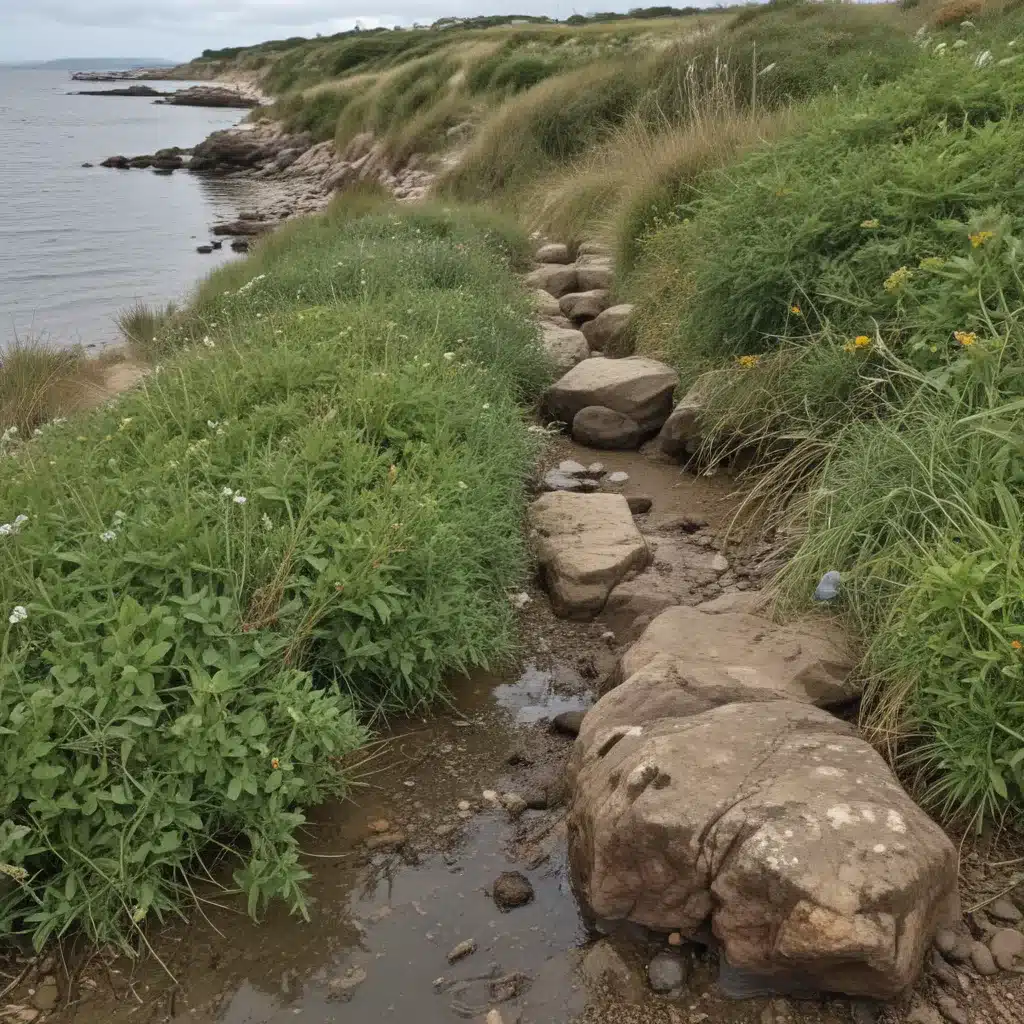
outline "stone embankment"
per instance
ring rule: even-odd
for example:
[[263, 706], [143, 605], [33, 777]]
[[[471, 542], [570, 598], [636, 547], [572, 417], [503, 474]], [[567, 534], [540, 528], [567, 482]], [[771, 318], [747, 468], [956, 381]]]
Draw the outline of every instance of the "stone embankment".
[[[776, 622], [760, 585], [780, 551], [763, 550], [762, 576], [731, 561], [697, 519], [647, 526], [650, 502], [628, 494], [597, 465], [567, 462], [545, 476], [530, 513], [532, 543], [556, 615], [608, 622], [619, 639], [633, 640], [581, 724], [569, 767], [568, 853], [577, 892], [599, 921], [637, 924], [669, 937], [672, 946], [689, 939], [718, 949], [724, 986], [740, 994], [829, 992], [880, 1000], [902, 996], [919, 981], [925, 962], [973, 962], [981, 973], [1021, 969], [1024, 937], [1009, 920], [981, 942], [966, 931], [959, 911], [957, 851], [945, 833], [910, 799], [884, 760], [841, 714], [855, 705], [862, 691], [854, 654], [834, 618], [825, 611], [784, 623]], [[536, 253], [540, 265], [525, 278], [536, 299], [542, 343], [563, 374], [545, 395], [544, 414], [581, 444], [598, 449], [637, 449], [654, 460], [687, 458], [701, 441], [699, 386], [679, 397], [677, 375], [668, 365], [632, 354], [631, 306], [614, 303], [612, 259], [598, 245], [581, 246], [575, 260], [565, 245], [547, 243]], [[956, 1024], [968, 1020], [954, 992], [936, 1000], [937, 1011]]]

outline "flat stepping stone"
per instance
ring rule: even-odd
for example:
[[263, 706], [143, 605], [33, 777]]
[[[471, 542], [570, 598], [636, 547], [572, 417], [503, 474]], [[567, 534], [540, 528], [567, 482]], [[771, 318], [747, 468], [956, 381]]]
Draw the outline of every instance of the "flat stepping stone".
[[591, 618], [603, 607], [611, 590], [632, 570], [644, 568], [649, 558], [647, 546], [635, 524], [626, 498], [615, 493], [579, 494], [564, 490], [541, 495], [530, 507], [530, 518], [535, 552], [555, 613], [566, 618]]
[[568, 264], [571, 260], [569, 249], [565, 244], [559, 243], [549, 243], [540, 247], [536, 252], [535, 257], [538, 262], [544, 264]]
[[578, 412], [587, 407], [598, 406], [607, 408], [631, 418], [646, 436], [658, 430], [672, 411], [672, 395], [678, 381], [677, 373], [670, 367], [658, 361], [641, 357], [614, 359], [596, 356], [580, 362], [549, 388], [545, 398], [545, 407], [552, 418], [571, 425]]
[[574, 790], [568, 818], [571, 863], [576, 886], [597, 917], [695, 937], [711, 927], [728, 963], [777, 988], [791, 986], [883, 999], [898, 996], [914, 983], [937, 926], [958, 917], [956, 850], [948, 838], [903, 791], [880, 755], [845, 723], [811, 704], [781, 701], [727, 704], [695, 715], [594, 731], [589, 727], [602, 702], [585, 717], [571, 767]]

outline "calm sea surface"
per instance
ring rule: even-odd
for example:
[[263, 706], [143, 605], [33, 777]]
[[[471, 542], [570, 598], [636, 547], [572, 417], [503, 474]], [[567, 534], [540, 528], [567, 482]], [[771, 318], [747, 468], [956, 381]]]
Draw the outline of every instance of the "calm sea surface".
[[[110, 88], [107, 84], [72, 83], [67, 72], [0, 69], [0, 348], [18, 337], [37, 336], [54, 345], [80, 344], [102, 346], [118, 340], [113, 318], [118, 310], [139, 300], [163, 303], [184, 297], [200, 277], [230, 256], [230, 252], [203, 256], [194, 249], [208, 240], [213, 221], [230, 217], [254, 195], [252, 182], [206, 182], [183, 171], [164, 177], [147, 170], [120, 171], [80, 166], [115, 154], [136, 155], [173, 145], [192, 146], [211, 132], [239, 122], [245, 111], [155, 105], [148, 98], [68, 96], [72, 90]], [[168, 91], [189, 83], [150, 83]]]

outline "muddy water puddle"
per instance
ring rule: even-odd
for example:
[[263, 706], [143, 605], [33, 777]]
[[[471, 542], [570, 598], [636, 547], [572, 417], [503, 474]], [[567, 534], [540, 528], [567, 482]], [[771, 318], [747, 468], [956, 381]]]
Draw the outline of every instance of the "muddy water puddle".
[[[298, 1020], [313, 1023], [395, 1020], [437, 1024], [483, 1019], [491, 1005], [501, 1005], [507, 1022], [521, 1018], [539, 1024], [569, 1021], [586, 1003], [574, 976], [575, 952], [589, 937], [568, 881], [562, 810], [528, 810], [514, 821], [491, 793], [536, 789], [536, 778], [560, 776], [571, 739], [551, 734], [544, 721], [564, 710], [585, 708], [592, 700], [587, 679], [571, 666], [532, 659], [512, 678], [468, 680], [456, 689], [451, 707], [428, 721], [404, 722], [362, 772], [361, 783], [348, 801], [312, 811], [305, 842], [310, 921], [306, 922], [275, 906], [259, 925], [251, 922], [241, 905], [204, 892], [203, 913], [150, 937], [166, 971], [151, 957], [139, 966], [86, 964], [59, 1019], [80, 1024], [120, 1021], [274, 1024]], [[496, 877], [514, 869], [526, 874], [535, 894], [528, 905], [503, 913], [490, 895]], [[447, 953], [467, 939], [476, 944], [474, 953], [450, 966]]]

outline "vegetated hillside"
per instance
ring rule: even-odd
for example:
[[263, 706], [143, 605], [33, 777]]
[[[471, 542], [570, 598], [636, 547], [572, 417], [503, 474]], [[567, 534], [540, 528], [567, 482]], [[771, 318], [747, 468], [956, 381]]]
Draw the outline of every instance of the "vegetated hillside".
[[520, 518], [535, 448], [520, 409], [546, 384], [547, 366], [510, 268], [521, 260], [525, 239], [514, 230], [472, 212], [396, 209], [358, 196], [340, 201], [327, 215], [293, 224], [260, 245], [252, 257], [214, 272], [187, 310], [136, 335], [139, 352], [157, 364], [144, 386], [109, 407], [47, 427], [24, 443], [6, 431], [0, 501], [11, 521], [0, 530], [5, 634], [0, 660], [0, 727], [3, 767], [0, 785], [0, 936], [26, 931], [37, 944], [80, 928], [92, 942], [131, 944], [150, 915], [164, 915], [186, 900], [207, 856], [229, 857], [253, 911], [274, 897], [304, 908], [297, 832], [305, 807], [347, 790], [350, 754], [366, 740], [357, 712], [420, 707], [435, 697], [451, 674], [498, 662], [515, 648], [512, 593], [526, 571]]

